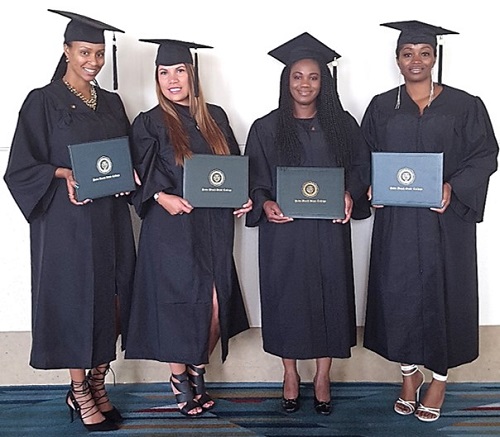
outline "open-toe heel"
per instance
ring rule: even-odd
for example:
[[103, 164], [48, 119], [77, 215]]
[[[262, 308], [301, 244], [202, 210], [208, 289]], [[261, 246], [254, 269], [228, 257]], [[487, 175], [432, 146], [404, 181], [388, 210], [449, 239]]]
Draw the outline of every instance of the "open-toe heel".
[[212, 409], [215, 405], [215, 403], [211, 396], [206, 392], [204, 377], [206, 371], [204, 367], [200, 367], [193, 365], [187, 365], [189, 370], [188, 374], [196, 401], [197, 401], [204, 411], [208, 411]]
[[[97, 367], [88, 371], [87, 378], [90, 388], [90, 390], [97, 406], [103, 415], [108, 419], [116, 423], [122, 423], [124, 419], [120, 412], [110, 403], [107, 392], [105, 388], [105, 377], [110, 370], [114, 374], [109, 364], [103, 369]], [[105, 404], [110, 404], [113, 409], [105, 411], [103, 409]]]
[[422, 380], [416, 389], [415, 394], [415, 400], [406, 400], [400, 397], [396, 401], [394, 405], [394, 411], [401, 415], [409, 415], [413, 414], [416, 410], [416, 406], [419, 401], [420, 391], [425, 381], [425, 376], [421, 370], [419, 369], [417, 365], [401, 365], [401, 372], [403, 377], [410, 377], [418, 372], [422, 375]]
[[71, 388], [67, 393], [66, 398], [66, 403], [69, 409], [70, 413], [71, 422], [73, 422], [75, 413], [80, 419], [82, 423], [89, 432], [99, 431], [101, 432], [118, 430], [119, 428], [116, 424], [105, 417], [103, 421], [98, 423], [85, 423], [85, 420], [100, 412], [93, 399], [90, 390], [87, 380], [82, 381], [84, 382], [76, 382], [72, 381]]
[[[418, 407], [415, 412], [415, 416], [421, 421], [426, 422], [433, 422], [439, 419], [441, 415], [441, 407], [437, 408], [438, 407], [428, 407], [420, 403]], [[447, 382], [447, 375], [440, 375], [434, 372], [433, 373], [433, 379], [442, 382]]]
[[[194, 394], [188, 375], [187, 370], [181, 374], [172, 374], [170, 381], [178, 406], [180, 413], [188, 417], [196, 417], [202, 414], [203, 410], [198, 402], [194, 398]], [[199, 409], [201, 410], [199, 411], [192, 413], [192, 411]], [[180, 404], [185, 404], [181, 408]]]

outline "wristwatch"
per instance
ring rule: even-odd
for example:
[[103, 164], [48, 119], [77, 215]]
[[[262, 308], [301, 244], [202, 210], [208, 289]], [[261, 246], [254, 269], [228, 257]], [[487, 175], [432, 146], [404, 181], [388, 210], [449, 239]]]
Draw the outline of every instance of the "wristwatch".
[[154, 194], [153, 197], [155, 201], [158, 201], [159, 196], [161, 192], [158, 192]]

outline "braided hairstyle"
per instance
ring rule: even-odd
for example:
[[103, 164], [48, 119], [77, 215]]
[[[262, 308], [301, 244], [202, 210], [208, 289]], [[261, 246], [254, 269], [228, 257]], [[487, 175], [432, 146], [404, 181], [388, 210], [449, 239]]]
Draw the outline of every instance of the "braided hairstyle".
[[[350, 123], [347, 114], [341, 104], [336, 85], [337, 81], [336, 68], [332, 76], [327, 65], [319, 62], [321, 77], [321, 87], [316, 103], [318, 120], [326, 138], [329, 149], [330, 160], [332, 165], [344, 167], [347, 175], [351, 161], [351, 149], [350, 145], [351, 137], [349, 130]], [[302, 149], [297, 130], [297, 126], [293, 114], [293, 101], [290, 91], [290, 66], [286, 66], [281, 74], [280, 85], [279, 112], [277, 133], [275, 144], [278, 151], [279, 160], [281, 165], [299, 165], [301, 161]]]

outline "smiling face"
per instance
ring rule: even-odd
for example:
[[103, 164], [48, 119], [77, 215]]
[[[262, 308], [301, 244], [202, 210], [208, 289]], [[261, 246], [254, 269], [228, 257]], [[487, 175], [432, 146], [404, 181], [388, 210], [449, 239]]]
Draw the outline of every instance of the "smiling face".
[[432, 69], [436, 61], [435, 49], [430, 44], [406, 44], [401, 47], [397, 59], [397, 63], [400, 70], [406, 81], [411, 81], [416, 82], [425, 80], [429, 80], [432, 74]]
[[104, 65], [105, 61], [105, 44], [97, 44], [79, 41], [75, 41], [70, 44], [64, 44], [64, 51], [68, 61], [66, 73], [66, 80], [75, 85], [79, 82], [83, 81], [88, 82], [93, 81]]
[[189, 77], [185, 63], [168, 66], [159, 65], [157, 70], [158, 80], [162, 93], [165, 97], [172, 102], [182, 105], [187, 106], [189, 105], [189, 92], [190, 94]]
[[294, 105], [301, 108], [313, 106], [315, 107], [317, 97], [321, 88], [321, 72], [317, 61], [310, 59], [302, 59], [293, 64], [290, 69], [290, 92], [294, 101]]

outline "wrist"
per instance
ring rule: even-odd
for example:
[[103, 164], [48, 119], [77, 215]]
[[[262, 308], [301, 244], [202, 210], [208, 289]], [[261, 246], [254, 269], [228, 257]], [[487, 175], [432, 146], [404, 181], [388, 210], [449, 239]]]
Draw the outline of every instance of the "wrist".
[[160, 192], [156, 192], [153, 196], [153, 198], [157, 203], [158, 201], [158, 200], [162, 191], [158, 191]]

